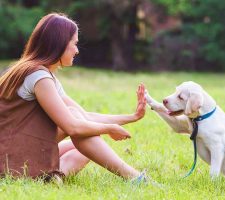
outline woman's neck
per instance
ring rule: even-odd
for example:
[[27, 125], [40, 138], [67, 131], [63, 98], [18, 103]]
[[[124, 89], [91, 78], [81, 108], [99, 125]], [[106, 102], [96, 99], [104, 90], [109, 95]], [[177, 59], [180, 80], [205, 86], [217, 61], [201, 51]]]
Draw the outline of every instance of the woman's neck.
[[49, 65], [48, 68], [50, 72], [54, 72], [59, 68], [60, 64], [59, 60], [58, 62], [52, 65]]

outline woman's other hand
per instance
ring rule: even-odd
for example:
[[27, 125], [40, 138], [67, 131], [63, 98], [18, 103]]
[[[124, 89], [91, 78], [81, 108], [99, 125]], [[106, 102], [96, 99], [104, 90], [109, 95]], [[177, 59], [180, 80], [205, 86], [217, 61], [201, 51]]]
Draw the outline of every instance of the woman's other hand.
[[111, 138], [117, 141], [118, 140], [124, 140], [130, 138], [131, 138], [131, 137], [128, 131], [127, 131], [122, 127], [116, 124], [113, 124], [110, 130], [109, 135]]

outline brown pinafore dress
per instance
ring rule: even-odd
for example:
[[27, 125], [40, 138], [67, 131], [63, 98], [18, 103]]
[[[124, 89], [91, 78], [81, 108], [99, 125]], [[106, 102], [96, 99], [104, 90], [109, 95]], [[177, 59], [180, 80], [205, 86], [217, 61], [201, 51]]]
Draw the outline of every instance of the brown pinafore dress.
[[[57, 126], [48, 116], [36, 100], [30, 101], [26, 101], [17, 95], [14, 99], [9, 101], [7, 100], [0, 99], [0, 175], [4, 176], [7, 173], [17, 177], [22, 176], [30, 176], [34, 178], [50, 172], [57, 171], [59, 168], [59, 154], [58, 147], [56, 140]], [[26, 76], [35, 71], [41, 69], [49, 72], [47, 68], [39, 66], [29, 71]]]

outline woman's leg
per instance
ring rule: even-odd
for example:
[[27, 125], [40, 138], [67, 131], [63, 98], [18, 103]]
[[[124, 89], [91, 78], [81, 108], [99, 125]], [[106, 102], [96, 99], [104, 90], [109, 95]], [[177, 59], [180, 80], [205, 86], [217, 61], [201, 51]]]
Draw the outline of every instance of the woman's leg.
[[75, 137], [71, 138], [74, 144], [79, 151], [80, 152], [88, 158], [115, 174], [123, 177], [128, 179], [136, 177], [140, 175], [140, 172], [136, 170], [123, 161], [108, 145], [100, 136], [93, 136], [91, 137], [86, 137], [82, 138], [78, 137], [74, 138]]
[[[60, 169], [67, 175], [70, 173], [76, 173], [84, 167], [89, 161], [89, 159], [93, 160], [93, 161], [112, 172], [125, 178], [130, 178], [137, 177], [140, 173], [122, 160], [107, 144], [100, 136], [94, 136], [92, 137], [71, 137], [74, 145], [70, 142], [65, 142], [63, 141], [59, 143], [60, 161]], [[74, 116], [80, 119], [86, 120], [77, 110], [70, 107], [70, 111], [72, 112]], [[58, 129], [58, 140], [60, 141], [67, 136], [62, 130]]]
[[[63, 132], [60, 128], [58, 128], [57, 141], [59, 142], [58, 146], [59, 148], [60, 170], [66, 175], [70, 174], [74, 174], [78, 173], [81, 169], [85, 167], [86, 165], [90, 160], [79, 152], [75, 147], [71, 140], [62, 140], [68, 136], [68, 135]], [[75, 109], [73, 107], [69, 107], [70, 110], [76, 118], [82, 119], [85, 120], [83, 116]]]
[[63, 140], [65, 141], [61, 141], [58, 145], [59, 147], [60, 165], [60, 169], [65, 175], [74, 174], [78, 173], [81, 169], [83, 169], [90, 160], [79, 152], [74, 146], [71, 140]]

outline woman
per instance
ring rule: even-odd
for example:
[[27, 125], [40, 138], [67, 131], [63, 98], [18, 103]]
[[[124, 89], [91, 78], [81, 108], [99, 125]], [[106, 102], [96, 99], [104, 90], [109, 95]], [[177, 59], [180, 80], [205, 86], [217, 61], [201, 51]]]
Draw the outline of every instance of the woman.
[[[80, 170], [91, 160], [102, 166], [115, 174], [128, 179], [134, 178], [140, 176], [140, 172], [136, 170], [124, 162], [103, 140], [99, 135], [107, 134], [114, 140], [123, 140], [131, 137], [130, 135], [121, 125], [136, 121], [144, 117], [146, 102], [144, 95], [144, 86], [140, 85], [137, 93], [138, 97], [138, 103], [136, 113], [129, 115], [106, 115], [87, 112], [73, 100], [66, 95], [60, 83], [53, 74], [59, 67], [62, 68], [72, 65], [74, 57], [79, 53], [77, 46], [78, 40], [78, 28], [76, 23], [62, 14], [53, 13], [45, 16], [41, 19], [35, 28], [29, 39], [22, 56], [19, 61], [0, 77], [0, 146], [0, 174], [10, 173], [16, 176], [27, 175], [32, 177], [36, 177], [46, 173], [50, 173], [59, 170], [65, 174], [76, 173]], [[62, 141], [66, 136], [70, 136], [71, 140]]]

